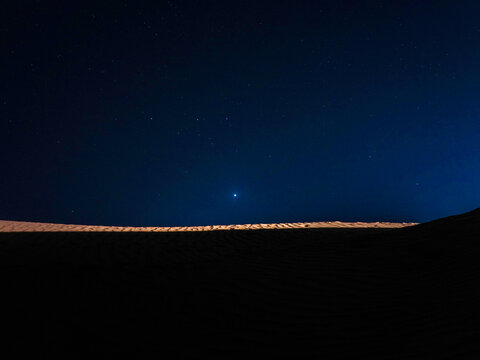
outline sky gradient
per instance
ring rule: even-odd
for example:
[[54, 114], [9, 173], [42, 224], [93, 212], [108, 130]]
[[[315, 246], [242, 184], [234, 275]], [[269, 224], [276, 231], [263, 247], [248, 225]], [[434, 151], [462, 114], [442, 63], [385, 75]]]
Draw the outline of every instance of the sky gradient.
[[182, 1], [148, 2], [137, 1], [63, 2], [6, 2], [0, 5], [1, 54], [0, 59], [0, 219], [100, 225], [167, 226], [315, 221], [401, 221], [422, 222], [480, 207], [480, 1], [470, 1]]

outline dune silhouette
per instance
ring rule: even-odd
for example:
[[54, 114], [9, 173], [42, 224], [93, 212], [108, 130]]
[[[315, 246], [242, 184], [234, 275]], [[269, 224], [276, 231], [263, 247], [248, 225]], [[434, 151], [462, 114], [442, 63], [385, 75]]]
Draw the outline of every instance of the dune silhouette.
[[171, 358], [243, 358], [247, 356], [285, 358], [309, 358], [313, 356], [334, 359], [346, 358], [397, 359], [477, 359], [480, 353], [480, 321], [477, 290], [480, 277], [480, 208], [471, 212], [413, 226], [397, 228], [292, 228], [239, 230], [156, 232], [68, 232], [0, 232], [2, 280], [9, 338], [4, 347], [15, 354], [33, 350], [38, 356], [79, 358], [89, 355], [112, 357], [126, 354], [140, 358], [155, 355]]

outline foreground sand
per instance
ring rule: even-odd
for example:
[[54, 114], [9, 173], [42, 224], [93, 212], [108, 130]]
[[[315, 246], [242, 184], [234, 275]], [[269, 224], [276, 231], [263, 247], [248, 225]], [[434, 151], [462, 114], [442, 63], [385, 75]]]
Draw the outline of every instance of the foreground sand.
[[292, 223], [251, 224], [227, 225], [196, 226], [182, 227], [143, 227], [109, 226], [78, 225], [47, 223], [0, 220], [0, 232], [84, 232], [88, 231], [101, 232], [174, 232], [197, 231], [234, 230], [282, 229], [321, 228], [399, 228], [416, 225], [416, 223], [364, 222], [341, 222], [337, 221], [331, 222], [314, 222]]
[[115, 359], [125, 356], [137, 359], [380, 359], [480, 359], [480, 299], [478, 290], [480, 282], [480, 209], [469, 213], [432, 222], [398, 229], [380, 228], [313, 228], [235, 231], [161, 232], [0, 232], [0, 276], [2, 308], [2, 327], [7, 330], [1, 338], [0, 354], [4, 358]]

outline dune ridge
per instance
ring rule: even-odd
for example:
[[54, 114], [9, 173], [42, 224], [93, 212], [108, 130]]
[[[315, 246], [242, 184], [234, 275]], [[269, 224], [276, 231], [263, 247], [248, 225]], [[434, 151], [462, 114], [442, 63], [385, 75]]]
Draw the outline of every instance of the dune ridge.
[[471, 212], [399, 229], [379, 228], [336, 228], [233, 231], [122, 232], [118, 231], [0, 232], [0, 277], [4, 307], [2, 324], [8, 331], [4, 341], [15, 354], [33, 349], [36, 357], [65, 359], [98, 357], [98, 353], [109, 359], [127, 355], [132, 358], [219, 359], [273, 358], [278, 359], [376, 359], [381, 360], [480, 359], [480, 312], [478, 290], [480, 275], [480, 208]]
[[342, 222], [338, 221], [322, 222], [271, 223], [247, 224], [218, 225], [198, 226], [170, 227], [142, 227], [120, 226], [82, 225], [34, 222], [14, 221], [0, 220], [0, 232], [179, 232], [202, 231], [232, 230], [287, 229], [316, 228], [400, 228], [417, 225], [417, 223], [409, 223], [405, 222], [401, 223], [383, 222]]

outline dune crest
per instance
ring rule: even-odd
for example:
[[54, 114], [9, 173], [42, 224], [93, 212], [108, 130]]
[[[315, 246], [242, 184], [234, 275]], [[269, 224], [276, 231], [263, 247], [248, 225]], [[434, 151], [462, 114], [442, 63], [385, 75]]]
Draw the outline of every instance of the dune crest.
[[367, 222], [341, 222], [337, 221], [325, 222], [277, 223], [266, 224], [262, 223], [258, 224], [209, 225], [205, 226], [167, 227], [139, 227], [117, 226], [79, 225], [34, 222], [12, 221], [0, 220], [0, 232], [180, 232], [203, 231], [230, 230], [289, 229], [314, 228], [399, 228], [416, 225], [418, 223]]

